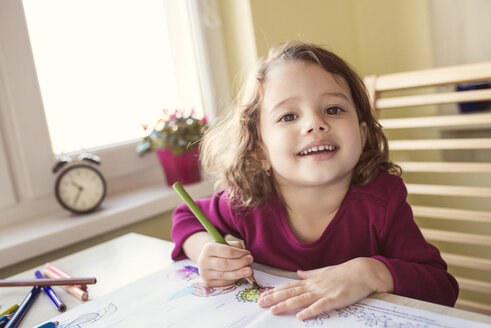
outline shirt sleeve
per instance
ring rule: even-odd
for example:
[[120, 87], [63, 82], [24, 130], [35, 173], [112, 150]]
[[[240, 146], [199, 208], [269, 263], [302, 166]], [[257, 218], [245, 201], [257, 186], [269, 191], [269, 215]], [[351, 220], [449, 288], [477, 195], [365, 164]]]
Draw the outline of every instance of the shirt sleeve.
[[425, 240], [419, 228], [413, 218], [412, 210], [406, 201], [407, 191], [402, 182], [389, 203], [385, 223], [385, 229], [382, 255], [373, 257], [385, 263], [392, 274], [394, 285], [394, 294], [454, 307], [459, 291], [458, 284], [454, 277], [447, 272], [447, 265], [441, 257], [439, 250]]
[[[225, 192], [221, 191], [213, 194], [211, 198], [200, 199], [195, 201], [198, 206], [210, 221], [223, 236], [230, 234], [237, 237], [241, 235], [237, 232], [234, 217]], [[206, 231], [199, 221], [194, 215], [187, 205], [184, 203], [177, 207], [172, 216], [173, 225], [171, 232], [171, 236], [175, 246], [171, 255], [173, 260], [181, 260], [187, 258], [182, 247], [186, 239], [193, 234], [200, 231]]]

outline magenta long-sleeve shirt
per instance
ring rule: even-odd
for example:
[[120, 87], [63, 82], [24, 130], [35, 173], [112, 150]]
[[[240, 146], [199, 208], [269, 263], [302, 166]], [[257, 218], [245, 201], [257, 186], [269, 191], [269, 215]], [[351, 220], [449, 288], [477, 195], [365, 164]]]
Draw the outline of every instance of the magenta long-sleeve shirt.
[[[244, 240], [246, 247], [251, 253], [256, 262], [291, 271], [308, 270], [339, 264], [357, 257], [372, 257], [381, 261], [388, 267], [393, 277], [395, 294], [450, 306], [454, 306], [459, 290], [456, 280], [446, 271], [447, 267], [437, 248], [426, 242], [420, 230], [414, 221], [411, 209], [406, 201], [407, 191], [401, 178], [387, 173], [380, 173], [370, 184], [361, 187], [351, 186], [344, 199], [337, 213], [318, 240], [308, 243], [299, 242], [291, 231], [285, 206], [278, 200], [273, 200], [262, 206], [244, 209], [233, 208], [229, 203], [226, 192], [217, 192], [210, 198], [197, 200], [198, 205], [213, 224], [224, 235], [229, 234]], [[172, 238], [176, 245], [171, 256], [175, 260], [186, 258], [182, 248], [183, 242], [192, 234], [205, 230], [186, 205], [182, 204], [174, 211], [173, 218]]]

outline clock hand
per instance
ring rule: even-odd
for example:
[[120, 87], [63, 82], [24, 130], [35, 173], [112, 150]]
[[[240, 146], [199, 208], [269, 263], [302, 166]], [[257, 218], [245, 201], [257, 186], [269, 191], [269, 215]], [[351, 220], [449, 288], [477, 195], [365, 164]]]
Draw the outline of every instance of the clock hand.
[[74, 200], [74, 204], [77, 204], [78, 201], [83, 188], [81, 186], [80, 188], [79, 186], [78, 191], [76, 195]]
[[81, 189], [82, 187], [74, 181], [72, 180], [71, 179], [71, 184], [76, 187], [76, 188]]

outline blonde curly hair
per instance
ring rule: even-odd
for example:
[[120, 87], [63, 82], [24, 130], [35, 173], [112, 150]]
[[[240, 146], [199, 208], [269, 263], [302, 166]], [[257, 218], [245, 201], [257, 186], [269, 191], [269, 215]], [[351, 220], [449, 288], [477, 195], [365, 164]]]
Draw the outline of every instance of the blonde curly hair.
[[358, 120], [367, 124], [367, 139], [362, 153], [358, 162], [353, 171], [352, 184], [357, 185], [364, 185], [370, 182], [381, 170], [401, 176], [401, 170], [399, 166], [389, 161], [388, 146], [387, 139], [382, 131], [381, 125], [377, 122], [373, 114], [366, 89], [361, 79], [350, 67], [346, 62], [333, 53], [317, 45], [298, 41], [288, 42], [276, 47], [272, 48], [267, 56], [259, 61], [258, 65], [244, 85], [238, 97], [237, 104], [231, 109], [222, 113], [206, 132], [203, 138], [200, 158], [204, 170], [217, 177], [216, 189], [227, 189], [234, 204], [240, 207], [257, 206], [265, 203], [276, 191], [273, 176], [263, 168], [262, 157], [263, 147], [259, 129], [260, 110], [263, 98], [263, 84], [271, 68], [278, 63], [300, 61], [321, 66], [326, 71], [343, 78], [349, 86], [357, 110]]

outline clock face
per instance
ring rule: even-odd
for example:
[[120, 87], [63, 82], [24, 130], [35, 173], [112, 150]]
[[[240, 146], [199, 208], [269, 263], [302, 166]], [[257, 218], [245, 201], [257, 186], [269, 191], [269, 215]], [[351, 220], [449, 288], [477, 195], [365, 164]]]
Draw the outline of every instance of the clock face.
[[55, 190], [56, 198], [63, 207], [75, 213], [87, 213], [96, 209], [100, 204], [104, 198], [106, 193], [106, 186], [105, 181], [100, 172], [92, 166], [84, 164], [77, 164], [67, 168], [61, 173], [56, 180]]

